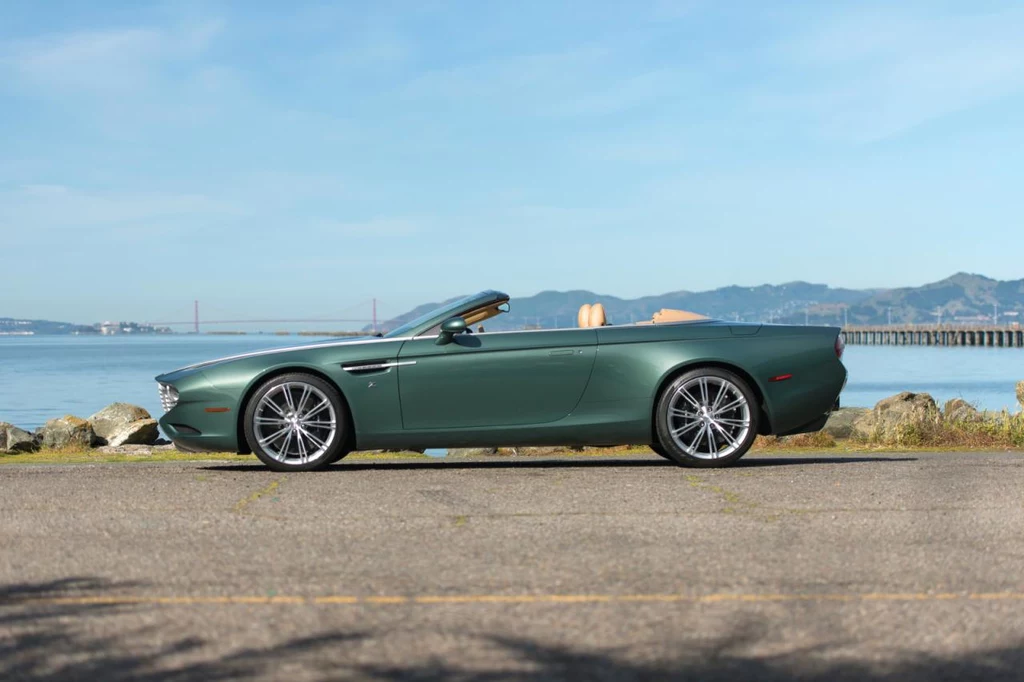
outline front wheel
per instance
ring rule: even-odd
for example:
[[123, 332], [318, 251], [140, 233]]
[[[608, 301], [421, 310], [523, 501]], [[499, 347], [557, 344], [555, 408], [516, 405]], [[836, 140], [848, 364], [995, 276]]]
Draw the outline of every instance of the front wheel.
[[340, 395], [335, 387], [316, 376], [296, 373], [276, 377], [261, 385], [249, 402], [244, 417], [246, 439], [253, 452], [262, 462], [275, 471], [309, 471], [323, 468], [344, 457], [348, 430], [347, 415]]
[[733, 373], [722, 369], [709, 367], [691, 370], [681, 375], [667, 386], [660, 397], [656, 409], [656, 427], [658, 439], [667, 457], [684, 466], [709, 468], [727, 466], [737, 461], [749, 450], [757, 434], [758, 403], [754, 392], [745, 381]]

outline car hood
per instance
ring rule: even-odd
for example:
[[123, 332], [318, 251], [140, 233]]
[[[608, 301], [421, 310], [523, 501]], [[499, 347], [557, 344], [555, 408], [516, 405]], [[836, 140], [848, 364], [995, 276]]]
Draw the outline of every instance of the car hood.
[[379, 337], [367, 336], [361, 336], [342, 339], [333, 339], [308, 343], [303, 345], [271, 348], [233, 355], [201, 362], [179, 368], [157, 376], [156, 381], [166, 383], [172, 383], [176, 380], [211, 367], [218, 366], [238, 360], [253, 357], [295, 351], [309, 350], [324, 345], [334, 346], [369, 340]]

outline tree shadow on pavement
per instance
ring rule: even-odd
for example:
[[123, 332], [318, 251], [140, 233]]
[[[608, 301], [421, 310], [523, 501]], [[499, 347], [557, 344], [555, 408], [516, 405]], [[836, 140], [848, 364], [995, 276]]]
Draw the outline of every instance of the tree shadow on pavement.
[[827, 660], [827, 647], [804, 648], [773, 656], [744, 656], [737, 650], [758, 643], [754, 637], [745, 638], [742, 629], [727, 638], [708, 642], [696, 638], [687, 643], [688, 653], [654, 662], [632, 661], [613, 651], [583, 651], [521, 638], [483, 637], [484, 642], [500, 648], [503, 654], [516, 661], [517, 671], [498, 668], [468, 670], [439, 661], [423, 666], [385, 665], [356, 667], [359, 675], [371, 679], [392, 682], [443, 680], [450, 682], [484, 682], [599, 681], [666, 682], [680, 680], [735, 682], [743, 681], [774, 682], [792, 681], [809, 682], [915, 682], [1024, 680], [1024, 649], [1015, 646], [977, 651], [965, 656], [952, 657], [916, 655], [889, 661]]
[[[612, 648], [590, 645], [584, 648], [530, 638], [474, 631], [438, 633], [429, 620], [422, 630], [365, 627], [359, 631], [322, 630], [298, 638], [283, 630], [277, 642], [266, 646], [216, 647], [220, 643], [194, 636], [174, 637], [167, 624], [174, 621], [163, 612], [171, 607], [153, 604], [103, 603], [102, 597], [126, 593], [140, 586], [88, 578], [57, 581], [0, 586], [0, 680], [124, 682], [130, 680], [162, 682], [253, 680], [344, 680], [488, 682], [507, 680], [514, 682], [599, 680], [603, 681], [746, 680], [821, 682], [863, 681], [1024, 680], [1024, 642], [955, 655], [935, 655], [909, 651], [886, 659], [871, 651], [857, 659], [839, 633], [822, 633], [826, 643], [786, 649], [785, 653], [770, 655], [752, 653], [774, 639], [777, 648], [777, 623], [748, 614], [722, 634], [710, 636], [696, 632], [667, 630], [653, 652], [648, 641]], [[418, 644], [417, 638], [436, 642], [437, 635], [465, 643], [444, 656]], [[235, 624], [256, 618], [274, 619], [275, 610], [263, 611], [240, 610]], [[184, 611], [186, 625], [206, 617], [204, 610]], [[395, 636], [408, 641], [397, 647], [385, 647]], [[475, 663], [451, 660], [464, 654]], [[319, 608], [307, 605], [284, 608]]]
[[11, 682], [22, 680], [112, 682], [147, 680], [158, 682], [243, 680], [267, 675], [271, 666], [309, 656], [342, 643], [363, 638], [365, 633], [332, 633], [289, 639], [273, 647], [236, 650], [226, 657], [203, 657], [207, 642], [197, 637], [169, 637], [153, 624], [126, 628], [108, 625], [103, 635], [90, 632], [100, 618], [108, 620], [122, 615], [127, 624], [165, 607], [151, 604], [112, 603], [103, 601], [115, 595], [127, 595], [139, 584], [88, 578], [70, 578], [57, 581], [0, 586], [0, 680]]
[[[632, 468], [653, 468], [666, 467], [689, 471], [698, 471], [684, 468], [661, 458], [636, 459], [602, 457], [598, 458], [561, 458], [528, 459], [510, 456], [492, 460], [467, 460], [438, 458], [434, 461], [425, 460], [405, 461], [363, 461], [341, 462], [317, 473], [343, 473], [349, 471], [388, 470], [502, 469]], [[797, 465], [848, 464], [878, 462], [900, 462], [917, 461], [912, 457], [836, 456], [803, 456], [742, 459], [732, 467], [764, 467]], [[245, 464], [209, 465], [199, 468], [206, 471], [257, 472], [267, 473], [268, 469], [258, 463]]]

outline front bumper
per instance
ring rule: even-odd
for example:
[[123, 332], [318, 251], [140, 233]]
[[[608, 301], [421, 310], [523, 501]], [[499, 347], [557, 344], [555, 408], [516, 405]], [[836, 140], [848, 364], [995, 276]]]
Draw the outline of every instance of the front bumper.
[[239, 448], [237, 398], [215, 388], [201, 372], [196, 372], [170, 383], [165, 375], [157, 379], [162, 384], [173, 386], [178, 392], [177, 402], [159, 420], [160, 427], [164, 434], [177, 445], [186, 450], [208, 452], [237, 452]]

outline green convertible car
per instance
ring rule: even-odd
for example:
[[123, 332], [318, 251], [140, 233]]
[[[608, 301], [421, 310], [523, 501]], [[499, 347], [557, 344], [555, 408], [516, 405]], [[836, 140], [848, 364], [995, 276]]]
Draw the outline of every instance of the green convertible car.
[[355, 450], [400, 448], [647, 444], [660, 455], [685, 466], [718, 467], [732, 464], [745, 454], [758, 434], [785, 435], [820, 430], [835, 407], [848, 375], [841, 361], [843, 347], [838, 328], [749, 324], [704, 319], [670, 323], [650, 323], [474, 333], [470, 327], [508, 311], [508, 295], [488, 290], [442, 307], [381, 336], [349, 339], [255, 352], [193, 365], [156, 377], [165, 413], [160, 422], [162, 430], [182, 449], [253, 453], [272, 470], [303, 471], [323, 468]]

